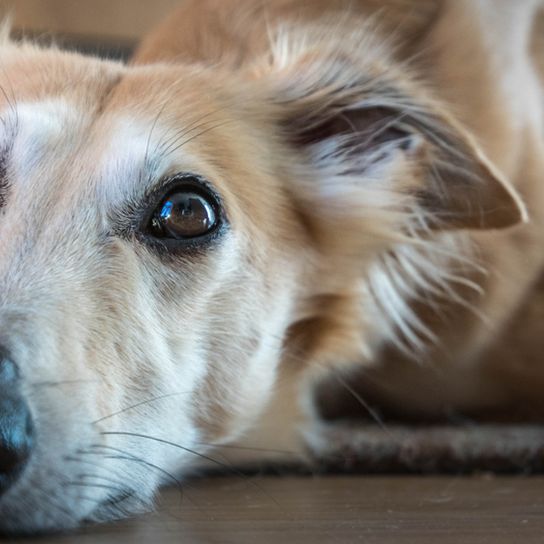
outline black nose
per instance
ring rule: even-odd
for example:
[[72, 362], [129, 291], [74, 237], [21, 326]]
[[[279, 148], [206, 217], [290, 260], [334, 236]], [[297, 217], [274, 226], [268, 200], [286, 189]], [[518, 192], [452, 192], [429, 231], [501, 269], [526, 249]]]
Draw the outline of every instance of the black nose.
[[19, 386], [19, 379], [17, 367], [8, 357], [0, 356], [0, 494], [4, 493], [16, 480], [22, 472], [31, 454], [33, 443], [33, 428], [32, 419], [26, 403], [20, 393]]

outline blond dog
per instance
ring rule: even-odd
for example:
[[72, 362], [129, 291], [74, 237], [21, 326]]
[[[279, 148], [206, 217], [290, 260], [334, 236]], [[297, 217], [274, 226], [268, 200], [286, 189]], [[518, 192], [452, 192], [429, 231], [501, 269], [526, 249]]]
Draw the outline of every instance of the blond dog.
[[[544, 265], [543, 103], [537, 37], [541, 21], [537, 0], [345, 0], [186, 0], [179, 11], [143, 43], [129, 66], [5, 39], [1, 47], [1, 263], [0, 528], [5, 531], [30, 532], [73, 528], [85, 521], [108, 520], [147, 508], [166, 474], [188, 472], [211, 448], [236, 441], [264, 449], [263, 460], [283, 457], [279, 449], [302, 455], [304, 422], [312, 419], [311, 384], [331, 368], [373, 367], [376, 379], [391, 384], [386, 403], [413, 416], [435, 416], [447, 406], [471, 414], [506, 413], [522, 398], [528, 411], [538, 411], [544, 375], [538, 364], [541, 307], [532, 292]], [[440, 399], [426, 393], [439, 366], [443, 389]], [[247, 460], [258, 460], [257, 451], [245, 449]], [[527, 352], [513, 359], [512, 345]]]

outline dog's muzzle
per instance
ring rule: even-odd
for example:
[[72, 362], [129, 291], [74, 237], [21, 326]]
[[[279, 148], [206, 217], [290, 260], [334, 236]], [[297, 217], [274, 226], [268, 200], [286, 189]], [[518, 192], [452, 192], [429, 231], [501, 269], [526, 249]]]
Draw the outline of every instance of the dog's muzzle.
[[29, 409], [20, 392], [18, 369], [14, 362], [4, 355], [0, 355], [0, 495], [6, 492], [9, 487], [15, 482], [22, 472], [32, 452], [34, 440], [33, 423]]

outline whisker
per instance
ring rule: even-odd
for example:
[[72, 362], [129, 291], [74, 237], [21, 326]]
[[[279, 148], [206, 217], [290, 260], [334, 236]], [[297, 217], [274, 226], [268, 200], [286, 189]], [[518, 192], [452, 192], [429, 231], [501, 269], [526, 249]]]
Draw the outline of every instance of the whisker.
[[191, 487], [187, 484], [182, 482], [172, 474], [161, 467], [134, 455], [122, 449], [104, 445], [92, 445], [91, 448], [96, 450], [101, 449], [118, 453], [121, 455], [106, 454], [96, 451], [81, 452], [90, 454], [99, 455], [106, 459], [115, 459], [119, 460], [132, 461], [142, 465], [156, 470], [164, 475], [172, 481], [178, 489], [180, 494], [180, 504], [182, 504], [184, 497], [198, 509], [202, 511], [201, 506], [183, 492], [185, 487]]
[[235, 120], [225, 120], [209, 127], [194, 135], [186, 139], [174, 147], [166, 151], [164, 156], [167, 157], [171, 155], [177, 151], [190, 142], [206, 134], [211, 131], [231, 123]]
[[[361, 394], [354, 389], [339, 372], [323, 365], [323, 368], [331, 372], [340, 385], [361, 405], [378, 425], [395, 443], [399, 443], [398, 437], [394, 436], [383, 419], [377, 411], [371, 407], [367, 401], [363, 398]], [[300, 354], [303, 354], [303, 350], [291, 348], [284, 348], [283, 353], [294, 361], [302, 363], [307, 363], [307, 359]], [[283, 341], [284, 340], [276, 335], [272, 335], [270, 336], [277, 339], [275, 340]], [[286, 452], [278, 451], [278, 453], [291, 453], [297, 456], [296, 452]], [[227, 447], [238, 448], [237, 446], [219, 446], [222, 447]], [[256, 451], [260, 451], [258, 448]]]
[[127, 436], [135, 438], [145, 439], [176, 448], [192, 454], [228, 470], [233, 470], [233, 468], [227, 464], [196, 451], [167, 440], [147, 435], [137, 433], [117, 431], [106, 431], [101, 433], [102, 435], [109, 436]]
[[[75, 462], [82, 465], [86, 465], [103, 471], [108, 474], [111, 474], [115, 478], [122, 478], [123, 485], [130, 489], [133, 487], [124, 480], [129, 479], [134, 475], [127, 471], [123, 471], [124, 475], [119, 471], [114, 471], [111, 467], [95, 462], [90, 461], [87, 459], [83, 459], [80, 457], [71, 456], [67, 455], [62, 458], [68, 462]], [[96, 452], [90, 452], [83, 450], [79, 450], [75, 452], [79, 455], [96, 454]], [[110, 479], [106, 476], [101, 476], [97, 474], [95, 477], [104, 479], [105, 480]], [[115, 483], [120, 483], [122, 482], [116, 479]]]
[[97, 451], [88, 451], [82, 450], [81, 453], [86, 454], [102, 455], [104, 458], [121, 459], [133, 461], [154, 469], [160, 472], [166, 476], [178, 486], [182, 490], [182, 482], [169, 472], [158, 466], [119, 448], [103, 445], [93, 445], [89, 448], [96, 450], [100, 449], [115, 452], [120, 454], [125, 457], [106, 455]]
[[168, 151], [169, 148], [173, 146], [190, 133], [200, 128], [213, 121], [209, 119], [209, 117], [223, 110], [225, 108], [219, 108], [217, 109], [206, 113], [188, 125], [184, 126], [171, 137], [163, 142], [160, 142], [156, 147], [155, 151], [165, 156], [164, 153]]
[[183, 395], [190, 394], [192, 391], [183, 391], [185, 392], [172, 393], [159, 396], [140, 402], [122, 409], [118, 411], [107, 416], [105, 416], [92, 422], [93, 425], [97, 424], [111, 418], [137, 408], [141, 406], [148, 405], [155, 402], [165, 399]]
[[154, 131], [159, 120], [166, 108], [169, 103], [166, 99], [162, 106], [159, 110], [153, 122], [147, 139], [143, 163], [147, 166], [149, 163], [149, 154], [151, 141]]
[[[63, 457], [63, 461], [64, 460], [68, 462], [75, 462], [80, 464], [84, 464], [98, 468], [109, 470], [109, 467], [105, 467], [102, 465], [98, 463], [94, 463], [94, 462], [83, 459], [82, 458], [73, 456], [67, 455]], [[79, 455], [85, 454], [89, 453], [87, 451], [83, 450], [78, 450], [76, 453]]]
[[241, 478], [246, 482], [254, 487], [265, 496], [274, 503], [277, 508], [283, 511], [283, 509], [276, 499], [270, 496], [264, 489], [242, 472], [232, 466], [231, 464], [223, 462], [189, 448], [164, 439], [147, 435], [136, 433], [117, 431], [110, 431], [108, 432], [102, 432], [101, 435], [112, 436], [127, 436], [135, 438], [145, 439], [176, 448], [192, 454], [198, 457], [208, 461], [215, 465], [225, 469], [229, 472], [236, 475]]
[[335, 378], [350, 394], [368, 413], [375, 421], [382, 430], [391, 438], [398, 443], [399, 441], [397, 437], [395, 437], [385, 423], [383, 419], [376, 410], [374, 410], [362, 396], [354, 389], [349, 384], [342, 376], [335, 372]]
[[109, 477], [96, 474], [87, 474], [83, 473], [85, 474], [80, 474], [75, 477], [79, 481], [83, 481], [89, 479], [95, 479], [110, 483], [115, 485], [129, 487], [126, 483]]

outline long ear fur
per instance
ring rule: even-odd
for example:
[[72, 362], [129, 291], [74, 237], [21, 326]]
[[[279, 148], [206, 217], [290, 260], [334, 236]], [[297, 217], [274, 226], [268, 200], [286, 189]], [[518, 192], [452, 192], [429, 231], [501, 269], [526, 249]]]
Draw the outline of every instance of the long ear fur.
[[[335, 24], [335, 33], [314, 24], [301, 32], [300, 26], [280, 29], [272, 38], [270, 56], [253, 66], [252, 76], [269, 88], [269, 104], [273, 104], [283, 144], [291, 150], [286, 160], [291, 173], [291, 188], [318, 239], [326, 268], [319, 290], [323, 293], [366, 299], [365, 313], [353, 321], [353, 337], [359, 337], [369, 314], [382, 340], [389, 340], [408, 353], [418, 352], [435, 339], [433, 331], [416, 315], [413, 300], [439, 298], [469, 306], [456, 287], [480, 292], [473, 276], [484, 272], [471, 261], [470, 244], [453, 230], [505, 228], [527, 220], [526, 209], [516, 192], [486, 158], [473, 139], [427, 91], [407, 67], [392, 61], [388, 48], [374, 38], [372, 30], [356, 21], [352, 27], [343, 20], [341, 40]], [[338, 353], [329, 357], [339, 361], [345, 351], [346, 326], [339, 324]], [[364, 294], [360, 294], [362, 271], [361, 255], [366, 263]], [[336, 322], [339, 318], [325, 308], [321, 311], [326, 320]], [[354, 342], [354, 358], [361, 347]]]
[[[269, 78], [284, 138], [291, 143], [306, 168], [313, 169], [314, 184], [325, 183], [329, 207], [335, 190], [341, 195], [349, 187], [351, 198], [357, 186], [365, 194], [370, 186], [376, 191], [388, 191], [397, 196], [391, 212], [416, 212], [425, 226], [434, 229], [466, 228], [471, 229], [492, 229], [508, 227], [527, 220], [526, 209], [514, 189], [493, 166], [469, 134], [456, 123], [444, 107], [431, 98], [405, 67], [398, 68], [388, 57], [387, 50], [362, 31], [357, 42], [354, 36], [345, 36], [342, 44], [330, 44], [322, 29], [315, 28], [293, 39], [289, 31], [280, 32], [267, 68], [260, 68], [260, 76]], [[310, 188], [317, 197], [324, 192], [321, 186]], [[345, 43], [357, 44], [355, 52], [347, 50]]]

